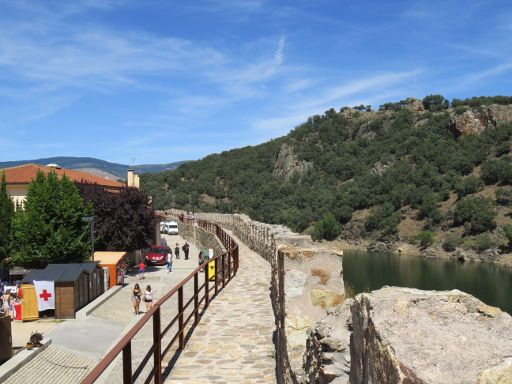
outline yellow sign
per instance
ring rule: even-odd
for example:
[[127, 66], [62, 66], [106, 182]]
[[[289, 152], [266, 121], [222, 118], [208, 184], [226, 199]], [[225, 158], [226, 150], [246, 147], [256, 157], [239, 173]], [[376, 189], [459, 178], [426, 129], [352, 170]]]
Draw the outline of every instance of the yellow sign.
[[208, 264], [208, 279], [210, 280], [214, 280], [215, 278], [215, 268], [216, 260], [210, 260]]

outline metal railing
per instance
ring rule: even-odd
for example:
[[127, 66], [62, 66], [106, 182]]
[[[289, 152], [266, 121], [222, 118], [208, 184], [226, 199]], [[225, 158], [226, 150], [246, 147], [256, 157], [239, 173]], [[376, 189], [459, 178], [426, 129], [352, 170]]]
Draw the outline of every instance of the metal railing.
[[[218, 225], [202, 220], [196, 220], [197, 226], [217, 236], [227, 251], [206, 261], [159, 300], [154, 305], [103, 358], [83, 380], [83, 384], [94, 383], [101, 376], [120, 354], [122, 354], [122, 378], [124, 384], [132, 383], [138, 379], [153, 356], [153, 368], [143, 382], [147, 383], [152, 381], [156, 384], [161, 384], [163, 380], [162, 373], [162, 360], [170, 352], [172, 347], [178, 342], [176, 353], [184, 349], [186, 341], [185, 335], [187, 325], [193, 319], [191, 327], [198, 324], [202, 315], [211, 301], [231, 280], [237, 273], [239, 262], [239, 253], [238, 244]], [[132, 362], [132, 340], [138, 335], [140, 330], [148, 323], [152, 318], [153, 330], [152, 344], [142, 360], [134, 370]], [[161, 306], [176, 295], [178, 296], [177, 305], [177, 313], [162, 330], [162, 321]], [[184, 304], [184, 287], [189, 283], [193, 284], [193, 296]], [[163, 345], [163, 339], [175, 324], [178, 324], [177, 330], [167, 345]], [[208, 264], [215, 260], [215, 272], [213, 278], [208, 274]], [[190, 305], [194, 305], [191, 312], [185, 319], [185, 312]], [[200, 273], [204, 273], [204, 283], [199, 286], [199, 277]]]

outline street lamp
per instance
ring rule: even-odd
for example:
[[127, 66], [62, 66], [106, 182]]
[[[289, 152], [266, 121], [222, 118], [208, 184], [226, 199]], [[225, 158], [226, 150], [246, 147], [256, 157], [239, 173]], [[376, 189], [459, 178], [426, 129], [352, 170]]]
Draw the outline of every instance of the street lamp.
[[90, 235], [91, 241], [92, 259], [93, 262], [94, 260], [94, 216], [85, 216], [81, 218], [83, 222], [90, 222], [91, 224], [91, 230]]

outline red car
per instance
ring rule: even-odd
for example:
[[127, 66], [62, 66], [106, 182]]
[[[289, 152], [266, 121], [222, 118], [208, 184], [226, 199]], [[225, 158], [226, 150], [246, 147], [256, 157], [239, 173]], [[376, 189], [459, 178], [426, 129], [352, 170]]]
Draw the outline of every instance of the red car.
[[170, 250], [167, 246], [153, 246], [150, 250], [148, 254], [146, 256], [146, 264], [149, 265], [165, 265], [166, 263], [166, 257]]

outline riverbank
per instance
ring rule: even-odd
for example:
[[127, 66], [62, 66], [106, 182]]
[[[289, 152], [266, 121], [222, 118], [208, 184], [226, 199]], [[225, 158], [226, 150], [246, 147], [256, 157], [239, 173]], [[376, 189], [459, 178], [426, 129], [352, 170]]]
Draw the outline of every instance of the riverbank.
[[430, 259], [445, 259], [458, 261], [487, 262], [495, 264], [499, 266], [512, 269], [512, 253], [508, 253], [500, 254], [496, 248], [489, 249], [479, 253], [473, 250], [468, 249], [458, 248], [454, 251], [450, 252], [445, 251], [442, 246], [437, 244], [423, 249], [415, 245], [404, 242], [395, 242], [373, 241], [366, 239], [352, 240], [338, 239], [333, 241], [322, 241], [320, 242], [330, 249], [340, 251], [389, 252], [397, 254]]

